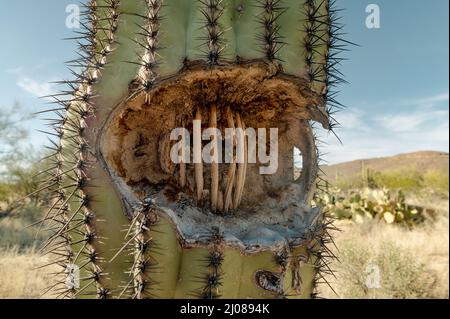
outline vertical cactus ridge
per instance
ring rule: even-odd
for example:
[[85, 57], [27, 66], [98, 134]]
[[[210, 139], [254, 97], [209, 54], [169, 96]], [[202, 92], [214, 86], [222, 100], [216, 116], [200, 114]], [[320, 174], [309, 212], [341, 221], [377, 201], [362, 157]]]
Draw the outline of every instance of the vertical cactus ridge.
[[327, 42], [327, 53], [325, 57], [326, 62], [324, 66], [327, 76], [325, 80], [326, 89], [324, 93], [324, 100], [327, 106], [327, 111], [328, 115], [331, 120], [331, 129], [339, 125], [338, 121], [335, 119], [334, 115], [346, 106], [338, 101], [338, 91], [336, 91], [336, 87], [347, 83], [344, 75], [339, 69], [340, 64], [345, 59], [342, 55], [342, 53], [348, 51], [348, 46], [355, 46], [356, 44], [345, 39], [345, 34], [343, 31], [344, 26], [340, 21], [339, 13], [342, 10], [336, 7], [336, 0], [333, 0], [327, 4], [328, 14], [325, 18], [327, 30], [326, 31], [330, 36]]
[[[339, 125], [338, 121], [335, 119], [334, 115], [346, 106], [337, 101], [338, 92], [334, 89], [338, 86], [347, 83], [343, 74], [339, 69], [340, 64], [345, 58], [341, 55], [348, 50], [348, 46], [352, 46], [356, 44], [344, 39], [345, 35], [343, 31], [344, 25], [341, 23], [339, 14], [341, 9], [337, 8], [336, 0], [326, 1], [322, 0], [314, 5], [313, 0], [309, 6], [309, 12], [308, 19], [311, 23], [311, 27], [317, 31], [311, 34], [311, 47], [313, 51], [317, 51], [317, 47], [325, 47], [324, 53], [318, 55], [319, 63], [311, 63], [311, 67], [310, 76], [312, 84], [320, 88], [326, 107], [326, 111], [330, 119], [330, 130], [334, 133], [333, 129]], [[340, 138], [335, 134], [338, 139]]]
[[259, 6], [262, 10], [262, 12], [258, 19], [259, 22], [263, 31], [262, 34], [257, 36], [258, 41], [262, 43], [262, 51], [264, 55], [267, 60], [272, 61], [279, 60], [278, 54], [284, 44], [284, 43], [280, 34], [280, 26], [278, 22], [286, 10], [286, 8], [282, 6], [282, 0], [258, 0]]
[[304, 42], [305, 54], [305, 62], [308, 69], [306, 73], [311, 84], [311, 88], [319, 93], [324, 90], [323, 85], [323, 81], [326, 75], [324, 73], [323, 60], [322, 60], [327, 53], [323, 53], [323, 49], [328, 40], [327, 35], [324, 31], [324, 24], [321, 20], [323, 16], [322, 13], [325, 9], [325, 1], [321, 0], [307, 0], [304, 5], [304, 9], [306, 13], [306, 18], [304, 27], [306, 34]]
[[95, 197], [90, 190], [92, 188], [89, 171], [95, 166], [91, 153], [94, 141], [91, 137], [94, 133], [90, 124], [94, 122], [96, 112], [93, 100], [96, 94], [95, 83], [101, 79], [101, 71], [107, 63], [107, 58], [111, 54], [116, 43], [116, 33], [120, 16], [118, 0], [104, 0], [101, 5], [96, 5], [96, 9], [102, 12], [96, 32], [99, 39], [96, 44], [96, 51], [92, 56], [94, 61], [86, 68], [87, 80], [77, 92], [78, 109], [75, 113], [76, 125], [78, 129], [78, 145], [86, 145], [78, 151], [77, 158], [78, 160], [76, 174], [77, 187], [80, 205], [75, 210], [71, 223], [78, 217], [83, 221], [83, 225], [77, 229], [82, 233], [82, 237], [75, 246], [76, 255], [81, 257], [82, 270], [86, 271], [87, 275], [81, 279], [84, 285], [80, 290], [87, 296], [91, 293], [89, 288], [94, 285], [97, 298], [106, 300], [110, 295], [110, 289], [107, 285], [102, 263], [106, 262], [102, 256], [102, 237], [98, 229], [99, 218], [91, 204]]
[[308, 251], [310, 255], [314, 257], [314, 263], [313, 263], [316, 274], [313, 281], [313, 289], [312, 298], [316, 298], [320, 297], [317, 289], [320, 284], [326, 284], [334, 292], [336, 296], [338, 295], [326, 278], [325, 275], [335, 276], [332, 268], [331, 267], [332, 262], [338, 259], [329, 247], [331, 245], [336, 246], [329, 231], [332, 230], [336, 231], [337, 229], [333, 225], [334, 221], [333, 218], [327, 216], [323, 221], [321, 225], [322, 229], [322, 234], [315, 237], [316, 246], [308, 247]]
[[[51, 192], [52, 203], [37, 227], [51, 234], [41, 249], [43, 253], [52, 255], [53, 263], [61, 266], [57, 282], [47, 289], [61, 298], [208, 298], [299, 298], [316, 297], [316, 285], [326, 282], [324, 275], [332, 273], [329, 263], [335, 257], [328, 246], [333, 243], [328, 231], [334, 229], [329, 219], [319, 212], [297, 241], [291, 233], [284, 245], [264, 246], [275, 231], [261, 232], [259, 239], [231, 234], [229, 229], [206, 223], [186, 222], [195, 206], [219, 218], [237, 218], [253, 181], [247, 155], [240, 163], [236, 157], [225, 171], [219, 163], [177, 166], [173, 179], [187, 194], [172, 194], [165, 189], [165, 200], [186, 208], [177, 218], [167, 213], [171, 208], [158, 202], [162, 193], [157, 187], [172, 187], [173, 181], [150, 186], [126, 181], [126, 168], [112, 166], [109, 149], [120, 142], [110, 138], [108, 130], [115, 127], [117, 118], [123, 116], [124, 123], [128, 120], [122, 111], [131, 102], [136, 109], [159, 112], [158, 107], [165, 106], [168, 110], [160, 114], [168, 123], [172, 117], [170, 108], [160, 101], [160, 92], [169, 91], [167, 104], [176, 106], [175, 121], [190, 131], [190, 119], [201, 119], [203, 123], [221, 129], [225, 124], [233, 128], [246, 128], [254, 119], [245, 114], [247, 105], [238, 105], [259, 92], [257, 87], [232, 87], [242, 78], [261, 77], [261, 85], [268, 88], [260, 102], [287, 105], [275, 92], [281, 83], [287, 88], [282, 94], [301, 96], [296, 101], [308, 100], [308, 109], [296, 117], [300, 123], [295, 136], [302, 136], [295, 146], [308, 156], [296, 187], [300, 190], [299, 201], [306, 204], [315, 192], [325, 191], [319, 165], [321, 158], [317, 121], [326, 129], [333, 130], [338, 125], [333, 115], [345, 106], [337, 101], [336, 86], [346, 81], [338, 68], [350, 42], [345, 41], [335, 0], [318, 0], [89, 0], [83, 7], [81, 27], [70, 39], [78, 45], [77, 56], [66, 63], [74, 79], [55, 82], [65, 87], [52, 96], [51, 107], [40, 114], [55, 113], [48, 123], [53, 129], [49, 134], [50, 168], [42, 173], [45, 178], [38, 192]], [[81, 285], [78, 289], [66, 286], [67, 266], [74, 264], [81, 269]], [[236, 142], [235, 147], [245, 151], [249, 144], [245, 140]], [[128, 225], [126, 239], [118, 235], [124, 224]], [[181, 96], [201, 88], [202, 94]], [[258, 250], [243, 241], [257, 241]], [[185, 234], [200, 226], [198, 234]], [[193, 198], [189, 199], [188, 188], [193, 188]], [[161, 153], [165, 148], [160, 147], [155, 151]]]
[[[309, 75], [312, 87], [322, 87], [321, 91], [327, 114], [330, 120], [330, 130], [339, 139], [334, 130], [339, 124], [333, 115], [346, 107], [337, 100], [338, 92], [334, 89], [345, 82], [344, 76], [338, 69], [343, 60], [342, 53], [347, 51], [349, 45], [356, 45], [344, 39], [343, 25], [340, 21], [339, 13], [341, 9], [337, 8], [337, 0], [319, 2], [309, 1], [305, 4], [307, 17], [305, 28], [307, 35], [305, 39], [306, 57], [305, 61], [309, 68]], [[306, 263], [313, 266], [315, 274], [312, 286], [311, 298], [320, 298], [317, 288], [320, 284], [327, 284], [337, 296], [333, 288], [324, 275], [334, 275], [330, 265], [337, 258], [328, 247], [331, 244], [335, 245], [329, 232], [330, 230], [339, 231], [333, 225], [334, 220], [329, 216], [328, 212], [324, 212], [325, 217], [321, 224], [322, 226], [321, 236], [315, 236], [315, 247], [308, 247], [307, 256], [301, 256], [300, 263]], [[317, 175], [315, 196], [326, 194], [328, 190], [325, 174], [320, 167], [322, 163], [322, 155], [320, 148], [323, 143], [320, 138], [315, 123], [310, 123], [316, 143], [317, 165], [316, 164]], [[326, 49], [322, 58], [317, 52], [317, 46], [325, 45]], [[319, 57], [319, 67], [315, 66], [318, 55]], [[321, 30], [318, 32], [310, 32], [314, 30]]]
[[145, 26], [141, 28], [141, 32], [138, 34], [145, 38], [145, 42], [142, 44], [138, 43], [144, 48], [144, 52], [141, 58], [141, 62], [138, 63], [140, 67], [138, 75], [142, 89], [147, 91], [152, 88], [154, 83], [158, 76], [156, 69], [157, 69], [158, 59], [157, 59], [159, 44], [159, 33], [161, 18], [160, 13], [163, 2], [162, 0], [144, 0], [147, 8], [147, 15], [139, 15], [145, 20]]
[[216, 299], [220, 297], [220, 287], [222, 284], [222, 272], [223, 254], [220, 245], [222, 244], [223, 238], [221, 233], [219, 229], [213, 229], [211, 233], [211, 246], [209, 254], [205, 262], [207, 268], [206, 283], [199, 297], [203, 299]]
[[204, 25], [203, 27], [207, 34], [205, 38], [207, 51], [206, 52], [206, 59], [209, 66], [211, 67], [219, 64], [220, 57], [222, 52], [224, 48], [224, 45], [222, 37], [224, 32], [223, 28], [219, 22], [224, 13], [224, 9], [223, 4], [224, 0], [200, 0], [202, 6], [200, 10], [204, 18]]
[[177, 287], [179, 280], [179, 271], [183, 254], [176, 234], [173, 230], [173, 225], [169, 220], [160, 215], [156, 215], [156, 221], [151, 229], [152, 238], [152, 246], [149, 254], [153, 263], [149, 271], [149, 276], [152, 280], [150, 288], [151, 298], [161, 298], [166, 299], [175, 297]]
[[176, 283], [179, 279], [179, 273], [178, 268], [181, 256], [178, 245], [178, 241], [174, 233], [170, 231], [172, 227], [169, 222], [157, 214], [154, 204], [150, 198], [139, 204], [134, 208], [134, 216], [126, 228], [126, 235], [122, 246], [108, 262], [113, 264], [120, 255], [126, 255], [131, 256], [131, 260], [128, 262], [126, 267], [122, 267], [128, 276], [117, 291], [114, 291], [116, 298], [143, 299], [166, 298], [173, 298], [175, 294]]
[[[70, 71], [75, 76], [75, 80], [58, 82], [58, 84], [65, 84], [69, 88], [53, 96], [54, 102], [58, 107], [43, 112], [55, 111], [57, 116], [53, 123], [56, 134], [51, 135], [58, 137], [58, 142], [52, 141], [51, 153], [50, 157], [55, 164], [54, 171], [50, 171], [51, 178], [58, 187], [54, 192], [55, 196], [54, 203], [44, 217], [43, 222], [49, 222], [48, 229], [53, 233], [43, 245], [42, 250], [56, 257], [55, 261], [61, 268], [56, 285], [44, 292], [51, 290], [61, 298], [73, 298], [76, 294], [75, 288], [66, 285], [66, 269], [68, 265], [72, 265], [76, 257], [72, 248], [74, 244], [72, 234], [82, 235], [78, 228], [84, 223], [74, 219], [86, 203], [86, 199], [82, 200], [80, 206], [71, 210], [69, 203], [78, 197], [77, 188], [82, 182], [75, 177], [83, 165], [81, 160], [77, 158], [76, 152], [67, 152], [66, 143], [73, 143], [77, 145], [83, 145], [79, 143], [78, 136], [82, 129], [78, 122], [72, 118], [68, 118], [64, 113], [72, 109], [83, 118], [85, 110], [79, 106], [71, 107], [80, 100], [77, 94], [79, 87], [92, 80], [83, 74], [77, 75], [76, 71]], [[67, 62], [67, 66], [72, 66], [86, 68], [91, 56], [93, 48], [92, 42], [82, 43], [81, 40], [94, 37], [96, 26], [97, 9], [96, 2], [92, 1], [89, 5], [86, 5], [82, 14], [88, 21], [82, 23], [84, 30], [78, 32], [78, 37], [71, 39], [77, 41], [79, 49], [79, 59]], [[72, 230], [71, 223], [76, 223]]]
[[134, 229], [129, 235], [131, 238], [133, 247], [131, 249], [131, 253], [133, 256], [133, 260], [130, 272], [131, 278], [130, 283], [132, 283], [133, 291], [131, 298], [134, 299], [146, 299], [151, 297], [151, 285], [153, 284], [153, 280], [150, 275], [155, 262], [150, 253], [153, 248], [153, 244], [151, 230], [157, 221], [157, 217], [150, 202], [145, 202], [142, 206], [138, 207], [133, 221], [131, 224]]
[[333, 253], [331, 247], [338, 249], [336, 244], [330, 232], [337, 232], [341, 230], [334, 225], [335, 219], [329, 215], [329, 212], [324, 212], [325, 217], [322, 221], [321, 225], [323, 232], [321, 237], [316, 236], [316, 238], [319, 243], [319, 248], [317, 252], [316, 258], [320, 259], [320, 261], [316, 261], [316, 267], [318, 274], [314, 279], [321, 278], [322, 282], [313, 281], [315, 285], [314, 288], [313, 296], [320, 296], [317, 289], [319, 284], [325, 284], [330, 287], [337, 297], [338, 295], [332, 285], [327, 281], [324, 275], [330, 275], [336, 278], [335, 273], [332, 267], [333, 262], [340, 262], [338, 257]]
[[[89, 128], [88, 122], [95, 112], [93, 100], [94, 94], [93, 86], [99, 79], [101, 70], [106, 63], [106, 57], [111, 53], [118, 19], [118, 1], [106, 1], [100, 7], [95, 0], [86, 6], [86, 12], [82, 15], [88, 19], [88, 23], [82, 23], [86, 30], [80, 32], [80, 34], [89, 36], [87, 44], [79, 42], [80, 58], [67, 63], [85, 69], [79, 76], [73, 71], [76, 80], [60, 82], [67, 85], [69, 89], [54, 96], [55, 102], [67, 111], [67, 116], [61, 120], [61, 125], [57, 127], [58, 137], [60, 141], [55, 154], [57, 161], [64, 164], [64, 169], [59, 164], [56, 172], [61, 192], [60, 201], [63, 201], [52, 218], [53, 221], [58, 216], [60, 225], [59, 229], [55, 232], [43, 246], [49, 249], [59, 242], [59, 238], [63, 238], [66, 244], [70, 246], [68, 256], [67, 265], [79, 262], [85, 275], [82, 279], [84, 285], [74, 296], [84, 293], [95, 283], [97, 298], [105, 298], [109, 295], [109, 291], [105, 286], [103, 279], [104, 274], [100, 266], [100, 237], [97, 233], [95, 223], [97, 222], [94, 212], [89, 208], [93, 199], [87, 190], [91, 166], [89, 156], [89, 138], [87, 134]], [[105, 18], [96, 18], [99, 14], [99, 10], [105, 10]], [[94, 40], [99, 32], [105, 34], [100, 41]], [[98, 27], [101, 23], [110, 27]]]
[[[324, 86], [322, 92], [327, 114], [330, 120], [330, 131], [340, 140], [334, 129], [340, 126], [334, 115], [346, 107], [337, 100], [338, 96], [338, 92], [335, 88], [343, 84], [347, 83], [343, 74], [339, 69], [340, 64], [345, 58], [341, 55], [348, 50], [348, 46], [354, 46], [355, 44], [345, 39], [345, 34], [343, 31], [344, 25], [340, 22], [340, 18], [339, 14], [341, 9], [337, 7], [337, 0], [324, 1], [321, 5], [325, 8], [325, 14], [318, 14], [315, 19], [318, 27], [324, 29], [324, 33], [328, 35], [325, 42], [326, 49], [322, 66], [324, 76], [322, 81]], [[329, 232], [330, 230], [339, 231], [333, 224], [334, 220], [329, 216], [328, 212], [324, 212], [325, 218], [322, 223], [323, 231], [322, 236], [316, 238], [318, 245], [313, 249], [309, 248], [314, 260], [313, 264], [316, 274], [313, 281], [313, 291], [311, 297], [316, 298], [320, 297], [317, 288], [320, 284], [327, 284], [336, 295], [337, 294], [324, 275], [334, 275], [332, 268], [330, 268], [332, 261], [337, 259], [333, 252], [328, 248], [330, 244], [336, 246]], [[323, 143], [317, 133], [318, 131], [315, 123], [311, 123], [314, 134], [314, 138], [316, 142], [317, 166], [318, 171], [316, 185], [316, 192], [315, 196], [319, 196], [328, 193], [328, 183], [325, 178], [325, 174], [320, 167], [322, 163], [322, 154], [319, 148]]]

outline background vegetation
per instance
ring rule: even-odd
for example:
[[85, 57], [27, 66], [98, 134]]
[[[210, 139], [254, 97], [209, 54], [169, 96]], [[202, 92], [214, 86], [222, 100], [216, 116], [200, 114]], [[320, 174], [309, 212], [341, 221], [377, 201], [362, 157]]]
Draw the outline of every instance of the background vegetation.
[[449, 176], [447, 171], [432, 168], [424, 171], [420, 171], [414, 167], [405, 167], [405, 168], [389, 170], [381, 172], [369, 169], [365, 170], [365, 173], [359, 175], [359, 176], [347, 179], [344, 178], [332, 184], [342, 189], [351, 189], [368, 187], [376, 189], [384, 188], [395, 189], [400, 189], [406, 192], [420, 192], [426, 190], [431, 190], [437, 193], [444, 195], [449, 192]]
[[26, 142], [28, 133], [24, 128], [24, 123], [31, 117], [19, 117], [21, 106], [16, 104], [12, 109], [3, 112], [4, 108], [0, 108], [0, 227], [0, 250], [13, 249], [18, 252], [29, 250], [40, 243], [44, 234], [36, 235], [36, 229], [28, 226], [35, 224], [42, 218], [44, 207], [48, 200], [44, 194], [37, 194], [22, 201], [27, 195], [36, 191], [39, 186], [39, 177], [38, 172], [44, 168], [45, 164], [39, 160], [45, 153], [35, 151]]

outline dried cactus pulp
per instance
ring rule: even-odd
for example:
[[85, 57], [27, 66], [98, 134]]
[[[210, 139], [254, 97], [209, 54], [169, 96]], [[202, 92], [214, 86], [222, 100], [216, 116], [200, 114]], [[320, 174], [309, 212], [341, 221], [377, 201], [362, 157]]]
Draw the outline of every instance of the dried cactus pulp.
[[[315, 295], [315, 286], [324, 271], [328, 271], [328, 222], [319, 208], [310, 208], [309, 203], [316, 189], [318, 154], [312, 122], [318, 122], [326, 129], [332, 129], [330, 104], [339, 106], [330, 90], [341, 78], [333, 72], [339, 60], [334, 52], [339, 31], [333, 7], [327, 0], [145, 0], [94, 0], [85, 5], [84, 28], [76, 38], [80, 47], [80, 58], [68, 63], [76, 69], [84, 69], [71, 81], [64, 81], [71, 89], [54, 96], [60, 118], [55, 124], [59, 141], [54, 144], [54, 169], [44, 188], [55, 192], [55, 200], [45, 219], [56, 229], [43, 247], [55, 255], [56, 263], [64, 267], [75, 263], [82, 270], [81, 287], [66, 287], [63, 280], [53, 289], [62, 297], [130, 298], [309, 298]], [[177, 127], [184, 127], [193, 133], [193, 120], [200, 120], [203, 127], [232, 128], [279, 128], [279, 168], [274, 175], [259, 175], [261, 163], [237, 162], [235, 158], [228, 164], [175, 164], [170, 161], [170, 131]], [[298, 179], [294, 180], [294, 148], [301, 149], [304, 170]], [[248, 143], [241, 138], [233, 147], [247, 151]]]

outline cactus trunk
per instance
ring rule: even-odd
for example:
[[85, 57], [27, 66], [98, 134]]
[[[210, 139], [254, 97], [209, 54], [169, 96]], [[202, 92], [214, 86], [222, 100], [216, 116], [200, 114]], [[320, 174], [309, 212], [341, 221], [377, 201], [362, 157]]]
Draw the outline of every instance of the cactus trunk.
[[[91, 0], [86, 6], [84, 29], [76, 38], [80, 46], [80, 58], [68, 64], [82, 70], [73, 81], [65, 81], [70, 90], [54, 96], [60, 121], [56, 125], [54, 168], [45, 188], [55, 192], [54, 204], [45, 219], [57, 228], [44, 246], [62, 267], [74, 264], [81, 268], [81, 287], [66, 287], [64, 269], [60, 285], [54, 287], [61, 298], [309, 298], [315, 296], [315, 287], [321, 278], [321, 273], [329, 271], [327, 259], [333, 256], [327, 247], [329, 222], [320, 208], [310, 207], [310, 201], [317, 190], [318, 156], [313, 122], [319, 122], [327, 131], [333, 128], [331, 105], [338, 106], [331, 89], [341, 78], [335, 70], [339, 60], [334, 51], [341, 48], [336, 41], [340, 29], [332, 3], [326, 0]], [[263, 163], [251, 161], [251, 142], [242, 132], [248, 128], [256, 130], [256, 139], [261, 138], [258, 129], [278, 128], [278, 170], [272, 175], [261, 175]], [[170, 134], [174, 128], [185, 128], [191, 143], [177, 164], [171, 160], [172, 141]], [[214, 135], [208, 149], [213, 156], [213, 162], [194, 161], [206, 151], [199, 134], [207, 127], [220, 129], [231, 128], [232, 138]], [[294, 179], [294, 149], [300, 149], [303, 160], [302, 175]], [[222, 142], [232, 144], [233, 154], [222, 154]], [[227, 163], [219, 162], [219, 155], [229, 156]], [[274, 137], [272, 132], [263, 138]]]

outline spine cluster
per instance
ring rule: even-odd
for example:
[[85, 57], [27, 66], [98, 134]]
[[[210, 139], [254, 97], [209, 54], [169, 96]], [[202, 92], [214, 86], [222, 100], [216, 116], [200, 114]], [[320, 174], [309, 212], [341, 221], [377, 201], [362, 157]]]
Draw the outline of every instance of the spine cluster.
[[139, 15], [146, 21], [145, 26], [140, 28], [140, 35], [144, 37], [144, 42], [139, 44], [144, 50], [140, 63], [139, 62], [140, 68], [138, 74], [138, 79], [143, 90], [148, 91], [153, 87], [154, 83], [158, 76], [156, 71], [157, 65], [157, 51], [158, 51], [161, 14], [160, 12], [163, 4], [163, 0], [144, 0], [147, 8], [147, 15]]
[[149, 253], [153, 243], [152, 237], [150, 232], [151, 228], [157, 221], [157, 216], [151, 203], [146, 202], [138, 209], [133, 223], [135, 224], [134, 229], [134, 234], [132, 234], [133, 243], [132, 244], [133, 263], [131, 269], [131, 274], [133, 282], [133, 292], [132, 299], [147, 299], [150, 295], [149, 290], [151, 282], [150, 277], [150, 270], [153, 263]]
[[262, 34], [258, 35], [258, 41], [262, 43], [262, 50], [266, 59], [270, 61], [275, 61], [279, 60], [277, 56], [284, 43], [280, 34], [280, 27], [277, 21], [281, 18], [285, 10], [285, 8], [281, 6], [281, 0], [259, 0], [258, 5], [262, 10], [261, 14], [258, 18], [258, 22], [260, 23], [262, 30]]
[[220, 297], [220, 286], [222, 285], [221, 280], [221, 268], [223, 261], [223, 254], [221, 248], [221, 243], [223, 242], [223, 238], [221, 233], [219, 229], [213, 229], [211, 233], [211, 246], [210, 251], [207, 262], [207, 268], [206, 283], [200, 296], [203, 299], [216, 299]]
[[206, 40], [207, 54], [207, 61], [210, 67], [215, 66], [219, 64], [220, 58], [224, 45], [222, 39], [223, 34], [224, 30], [220, 24], [219, 21], [223, 14], [224, 10], [223, 4], [223, 0], [200, 0], [202, 6], [201, 11], [204, 18], [205, 19], [204, 24], [205, 31], [207, 32]]
[[341, 84], [346, 82], [343, 75], [339, 70], [339, 66], [344, 59], [341, 54], [347, 50], [347, 45], [355, 45], [343, 38], [344, 34], [342, 30], [344, 26], [339, 20], [338, 14], [340, 10], [336, 8], [336, 0], [325, 1], [323, 0], [307, 0], [304, 5], [304, 12], [305, 18], [304, 25], [305, 39], [303, 45], [308, 79], [311, 84], [311, 89], [321, 94], [326, 106], [325, 110], [331, 121], [330, 126], [331, 132], [339, 124], [333, 116], [337, 112], [346, 106], [337, 101], [337, 93], [334, 89]]

